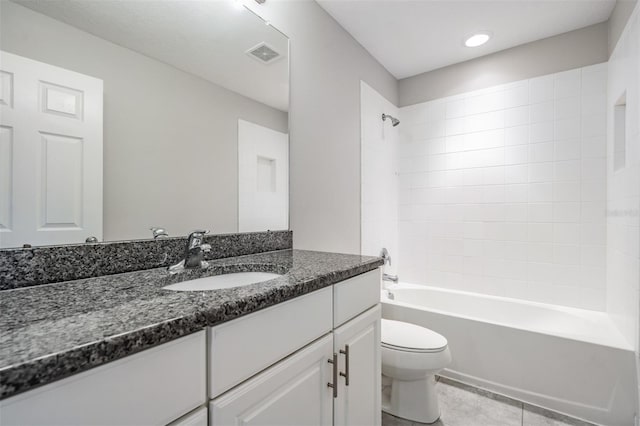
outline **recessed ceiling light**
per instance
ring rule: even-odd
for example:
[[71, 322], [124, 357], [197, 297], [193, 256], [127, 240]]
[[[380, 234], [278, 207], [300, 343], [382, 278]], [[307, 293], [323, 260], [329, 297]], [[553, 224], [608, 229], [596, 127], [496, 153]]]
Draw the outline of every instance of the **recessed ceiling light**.
[[476, 47], [480, 46], [484, 44], [491, 38], [491, 34], [487, 32], [479, 32], [472, 35], [465, 39], [464, 44], [467, 47]]

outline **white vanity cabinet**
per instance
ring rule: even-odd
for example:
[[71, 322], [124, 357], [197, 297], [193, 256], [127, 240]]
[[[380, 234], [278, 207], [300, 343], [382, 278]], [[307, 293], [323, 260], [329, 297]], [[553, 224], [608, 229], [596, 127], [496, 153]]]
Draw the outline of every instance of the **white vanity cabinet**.
[[354, 425], [380, 425], [380, 311], [379, 300], [380, 270], [374, 270], [333, 285], [101, 366], [0, 401], [0, 425], [94, 425], [221, 426], [242, 424], [247, 426]]
[[[256, 426], [277, 425], [380, 425], [380, 311], [379, 303], [380, 271], [374, 270], [326, 288], [210, 329], [211, 374], [210, 381], [212, 400], [210, 404], [209, 426], [246, 425]], [[311, 344], [299, 344], [306, 339], [315, 339]], [[275, 354], [281, 354], [280, 359], [273, 363]], [[271, 361], [273, 366], [259, 369]], [[233, 363], [233, 353], [236, 359], [245, 361]]]

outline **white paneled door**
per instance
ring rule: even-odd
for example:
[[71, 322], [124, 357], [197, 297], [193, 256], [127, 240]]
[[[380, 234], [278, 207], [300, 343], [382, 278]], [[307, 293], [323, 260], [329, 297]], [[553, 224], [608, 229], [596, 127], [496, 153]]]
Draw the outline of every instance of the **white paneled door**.
[[38, 245], [76, 243], [82, 242], [90, 235], [102, 240], [103, 118], [103, 81], [95, 78], [5, 52], [0, 53], [0, 247], [18, 247], [24, 244]]

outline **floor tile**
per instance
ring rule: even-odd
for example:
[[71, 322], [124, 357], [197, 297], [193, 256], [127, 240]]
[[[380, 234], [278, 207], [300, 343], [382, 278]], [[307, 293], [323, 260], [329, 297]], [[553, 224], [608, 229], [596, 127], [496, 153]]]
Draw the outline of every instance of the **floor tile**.
[[526, 404], [524, 405], [523, 420], [523, 426], [595, 426], [591, 423], [589, 423], [541, 408]]
[[440, 399], [441, 415], [441, 426], [522, 426], [522, 404], [506, 398], [490, 397], [483, 392], [473, 391], [474, 388], [456, 386], [449, 382], [440, 381], [437, 386]]
[[[485, 390], [444, 378], [439, 378], [436, 388], [438, 393], [441, 411], [441, 418], [430, 426], [594, 426], [592, 424], [557, 413], [537, 407]], [[423, 426], [424, 424], [399, 418], [383, 413], [382, 418], [382, 426]]]
[[414, 422], [412, 422], [408, 420], [402, 419], [383, 412], [382, 415], [382, 426], [415, 426]]

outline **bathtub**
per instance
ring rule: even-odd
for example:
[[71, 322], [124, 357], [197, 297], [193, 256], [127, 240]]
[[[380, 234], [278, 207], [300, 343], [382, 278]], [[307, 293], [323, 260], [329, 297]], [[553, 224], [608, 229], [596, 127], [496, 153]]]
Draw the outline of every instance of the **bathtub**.
[[637, 397], [636, 373], [633, 349], [621, 334], [606, 313], [524, 301], [513, 299], [411, 284], [399, 283], [387, 287], [393, 296], [393, 300], [383, 293], [383, 317], [417, 324], [439, 332], [447, 338], [454, 361], [441, 375], [487, 389], [529, 403], [603, 425], [633, 426]]

